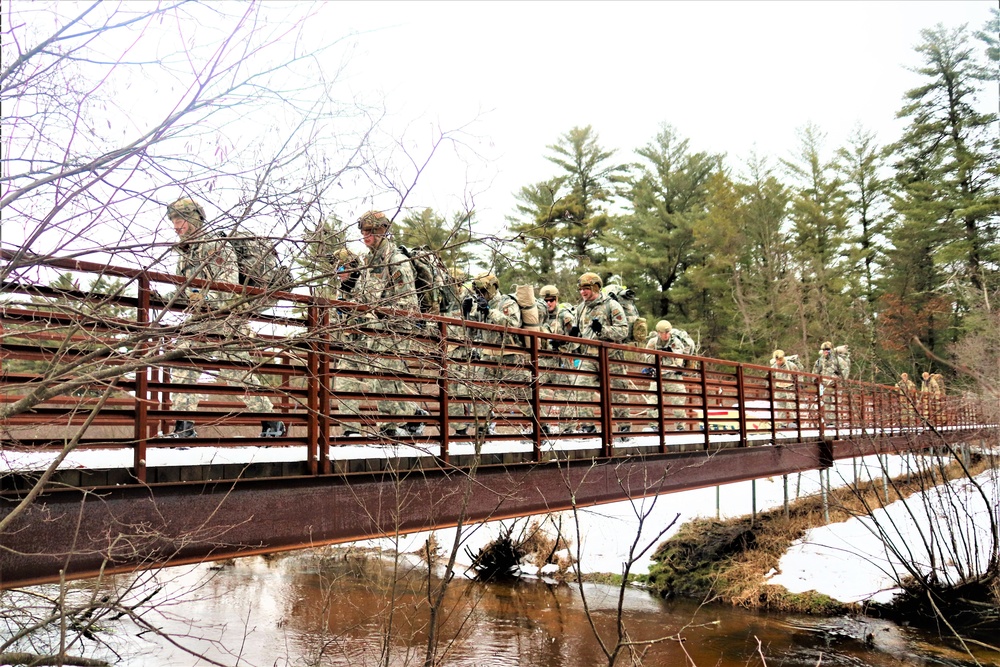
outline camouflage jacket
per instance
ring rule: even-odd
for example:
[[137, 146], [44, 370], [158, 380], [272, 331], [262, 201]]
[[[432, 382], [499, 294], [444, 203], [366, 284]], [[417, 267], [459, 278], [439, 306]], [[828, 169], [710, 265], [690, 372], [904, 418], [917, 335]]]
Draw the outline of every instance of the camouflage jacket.
[[[196, 279], [237, 284], [239, 283], [239, 269], [235, 252], [230, 243], [220, 238], [201, 233], [188, 241], [177, 243], [174, 248], [178, 253], [177, 274], [187, 279]], [[213, 308], [223, 307], [238, 295], [234, 293], [216, 291], [212, 290], [203, 296], [205, 304]], [[199, 293], [203, 289], [186, 285], [178, 285], [176, 292], [177, 297], [187, 303], [193, 293]]]
[[[653, 334], [647, 343], [646, 348], [651, 349], [676, 353], [677, 354], [692, 355], [695, 351], [694, 346], [687, 332], [676, 328], [672, 328], [670, 337], [666, 341], [662, 340], [658, 334]], [[664, 357], [662, 365], [666, 366], [683, 367], [685, 364], [685, 360], [677, 358]]]
[[[629, 327], [624, 310], [618, 302], [603, 294], [591, 301], [581, 302], [576, 308], [576, 319], [574, 324], [579, 328], [579, 336], [588, 339], [617, 343], [623, 343], [628, 335]], [[591, 324], [595, 318], [603, 325], [599, 334], [593, 331]]]
[[558, 303], [554, 313], [550, 313], [546, 307], [543, 311], [545, 319], [542, 323], [542, 330], [551, 333], [563, 335], [567, 335], [575, 322], [575, 314], [572, 307], [566, 304]]
[[846, 381], [850, 368], [850, 362], [844, 360], [835, 349], [827, 356], [821, 354], [814, 364], [813, 373], [818, 375], [838, 378]]
[[[522, 326], [520, 307], [513, 296], [499, 292], [488, 302], [489, 310], [485, 319], [486, 323], [498, 326], [518, 328]], [[483, 341], [494, 344], [503, 344], [504, 348], [515, 347], [521, 347], [521, 341], [512, 334], [501, 334], [491, 331], [483, 331]], [[484, 354], [491, 355], [500, 354], [500, 350], [492, 349], [485, 349]], [[504, 353], [508, 353], [505, 348]]]
[[[784, 363], [780, 365], [773, 359], [771, 360], [770, 367], [777, 370], [792, 371], [800, 371], [801, 369], [797, 363], [786, 357]], [[793, 383], [793, 376], [787, 373], [777, 372], [773, 374], [774, 381], [781, 386], [788, 387]]]
[[376, 248], [372, 249], [366, 259], [367, 275], [361, 292], [355, 291], [358, 295], [358, 301], [369, 305], [402, 310], [420, 311], [416, 293], [415, 278], [409, 259], [402, 253], [391, 239], [386, 236]]

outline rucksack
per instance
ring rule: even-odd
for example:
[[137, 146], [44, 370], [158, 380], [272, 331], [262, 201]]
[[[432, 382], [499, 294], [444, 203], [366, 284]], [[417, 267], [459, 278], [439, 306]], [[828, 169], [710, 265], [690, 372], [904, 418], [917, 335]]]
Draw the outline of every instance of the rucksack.
[[461, 305], [445, 268], [437, 254], [428, 246], [421, 246], [411, 250], [400, 244], [398, 250], [409, 259], [415, 278], [415, 287], [421, 312], [431, 314], [453, 313], [460, 311]]
[[613, 284], [607, 286], [602, 290], [605, 294], [619, 303], [623, 308], [628, 326], [628, 332], [625, 342], [631, 342], [643, 347], [647, 341], [648, 330], [645, 318], [640, 317], [638, 310], [634, 302], [634, 292], [620, 285]]
[[219, 236], [227, 241], [234, 250], [238, 266], [240, 284], [270, 291], [287, 289], [292, 283], [293, 278], [289, 268], [281, 264], [275, 248], [275, 243], [268, 239], [244, 232], [235, 230], [227, 234], [220, 232]]

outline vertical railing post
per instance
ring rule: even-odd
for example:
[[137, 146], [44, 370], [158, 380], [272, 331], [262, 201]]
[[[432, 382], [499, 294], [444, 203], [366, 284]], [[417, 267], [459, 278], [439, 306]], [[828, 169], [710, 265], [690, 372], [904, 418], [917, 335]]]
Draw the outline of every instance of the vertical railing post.
[[542, 413], [541, 398], [541, 386], [539, 380], [541, 374], [539, 352], [541, 342], [538, 333], [531, 333], [528, 337], [530, 344], [530, 371], [531, 375], [529, 385], [532, 391], [531, 400], [533, 440], [533, 462], [541, 462], [541, 450], [543, 439], [543, 430], [540, 418]]
[[666, 440], [665, 407], [663, 389], [663, 379], [662, 375], [663, 363], [662, 353], [654, 349], [653, 359], [654, 369], [654, 376], [656, 388], [657, 420], [657, 425], [659, 437], [659, 451], [661, 454], [666, 452]]
[[775, 387], [774, 369], [768, 370], [768, 389], [770, 404], [770, 418], [772, 440], [774, 443], [777, 439], [778, 408]]
[[739, 446], [744, 447], [748, 446], [746, 415], [746, 394], [745, 385], [744, 368], [742, 364], [737, 364], [736, 369], [737, 397], [738, 420], [740, 433]]
[[818, 428], [820, 439], [825, 438], [826, 412], [826, 388], [823, 383], [821, 375], [816, 378], [817, 392], [817, 408]]
[[439, 322], [439, 331], [440, 349], [438, 350], [441, 370], [438, 376], [439, 416], [440, 458], [442, 463], [447, 464], [449, 460], [450, 438], [450, 385], [449, 380], [451, 372], [450, 361], [448, 354], [448, 325], [444, 322]]
[[708, 451], [710, 447], [710, 436], [709, 413], [708, 396], [707, 365], [706, 361], [703, 357], [699, 364], [700, 370], [700, 384], [702, 404], [702, 417], [704, 444], [704, 450]]
[[310, 300], [307, 312], [308, 345], [306, 378], [307, 384], [307, 403], [308, 407], [306, 452], [307, 458], [306, 466], [308, 474], [315, 475], [318, 471], [318, 443], [320, 428], [320, 383], [319, 352], [320, 344], [317, 338], [320, 319], [318, 311], [319, 307], [315, 298]]
[[601, 411], [601, 431], [602, 457], [610, 457], [612, 453], [613, 434], [612, 430], [611, 391], [609, 351], [605, 345], [598, 345], [598, 376]]
[[[136, 480], [144, 484], [147, 480], [147, 442], [149, 434], [148, 413], [149, 400], [148, 391], [148, 366], [143, 365], [134, 370], [134, 408], [135, 416], [133, 436], [134, 441], [133, 452], [133, 474]], [[147, 274], [143, 273], [138, 279], [138, 303], [135, 320], [141, 329], [147, 329], [150, 322], [150, 282]], [[146, 354], [148, 346], [147, 337], [148, 331], [144, 331], [142, 337], [136, 347], [136, 358], [141, 358]]]
[[319, 452], [319, 470], [324, 474], [329, 474], [333, 472], [333, 467], [330, 460], [332, 408], [332, 357], [330, 307], [325, 301], [321, 304], [316, 304], [321, 310], [318, 320], [319, 330], [313, 334], [318, 344], [317, 357], [318, 374], [317, 379], [318, 385], [317, 445]]

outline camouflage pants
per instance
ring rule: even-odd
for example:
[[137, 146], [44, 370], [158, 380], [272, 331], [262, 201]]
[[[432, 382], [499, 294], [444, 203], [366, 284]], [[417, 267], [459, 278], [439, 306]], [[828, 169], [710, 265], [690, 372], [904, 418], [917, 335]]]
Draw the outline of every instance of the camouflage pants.
[[[409, 394], [414, 395], [418, 393], [411, 385], [403, 381], [402, 376], [410, 372], [402, 356], [409, 352], [411, 340], [404, 334], [386, 332], [370, 339], [370, 349], [373, 353], [367, 364], [375, 377], [371, 381], [373, 391], [378, 394]], [[382, 416], [415, 415], [418, 407], [415, 403], [391, 398], [377, 400], [378, 412]], [[386, 422], [378, 424], [381, 430], [403, 427], [401, 422]]]
[[[245, 388], [250, 387], [257, 388], [265, 386], [257, 374], [250, 369], [221, 368], [217, 371], [209, 373], [225, 379], [228, 384]], [[252, 364], [256, 363], [246, 351], [235, 351], [220, 350], [190, 358], [197, 360]], [[197, 411], [201, 396], [196, 393], [185, 393], [172, 392], [172, 400], [171, 409], [178, 411]], [[171, 383], [196, 385], [202, 373], [202, 369], [195, 367], [183, 367], [173, 369], [171, 375]], [[241, 398], [248, 409], [255, 412], [269, 413], [273, 411], [273, 404], [268, 397], [249, 394], [244, 394]], [[192, 344], [188, 341], [180, 341], [178, 348], [190, 348]]]
[[[347, 376], [346, 373], [365, 372], [370, 370], [361, 357], [355, 356], [344, 356], [336, 359], [334, 365], [333, 391], [336, 395], [340, 392], [361, 393], [367, 393], [371, 390], [369, 380]], [[363, 421], [360, 407], [361, 401], [356, 398], [342, 398], [338, 396], [336, 401], [337, 409], [337, 421], [346, 431], [356, 431], [360, 432]], [[358, 419], [346, 419], [353, 416]]]
[[[539, 376], [540, 394], [541, 399], [545, 401], [555, 401], [568, 405], [574, 400], [574, 392], [567, 389], [550, 389], [547, 385], [556, 384], [567, 385], [572, 383], [572, 377], [565, 373], [560, 373], [552, 369], [559, 368], [560, 359], [543, 357], [540, 361], [543, 371]], [[561, 405], [551, 405], [544, 408], [543, 416], [550, 417], [560, 417], [564, 409]]]
[[[594, 418], [594, 408], [581, 406], [581, 402], [593, 402], [596, 393], [588, 391], [580, 391], [575, 393], [576, 405], [570, 406], [564, 411], [563, 418], [573, 420], [584, 418]], [[575, 375], [573, 385], [579, 387], [599, 387], [597, 360], [582, 359], [578, 368], [586, 373]], [[617, 373], [622, 373], [624, 369], [618, 365], [612, 365], [611, 370], [612, 375], [611, 386], [615, 389], [627, 389], [627, 384], [624, 379], [613, 377]], [[615, 406], [612, 415], [616, 418], [629, 418], [629, 408]], [[612, 393], [612, 399], [616, 404], [625, 402], [629, 399], [627, 394]], [[576, 424], [572, 424], [570, 428], [575, 430]]]
[[[663, 395], [663, 403], [667, 405], [678, 406], [683, 406], [687, 403], [684, 395], [686, 392], [686, 387], [683, 383], [667, 381], [674, 378], [675, 373], [671, 371], [663, 371], [664, 381], [662, 385]], [[682, 419], [687, 416], [686, 409], [682, 408], [675, 408], [671, 412], [673, 418]], [[655, 393], [657, 389], [655, 382], [651, 382], [649, 388], [655, 395], [650, 399], [654, 403], [658, 402]], [[647, 411], [647, 416], [654, 418], [658, 417], [659, 412], [658, 408], [652, 408]]]

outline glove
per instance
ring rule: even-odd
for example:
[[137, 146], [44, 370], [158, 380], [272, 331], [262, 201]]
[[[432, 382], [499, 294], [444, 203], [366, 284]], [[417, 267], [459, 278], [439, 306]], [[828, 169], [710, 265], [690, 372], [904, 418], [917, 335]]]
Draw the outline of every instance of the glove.
[[598, 318], [594, 318], [591, 322], [591, 329], [596, 335], [600, 335], [603, 329], [603, 325]]
[[550, 340], [550, 345], [553, 350], [559, 351], [566, 341], [558, 340]]
[[656, 368], [648, 367], [642, 369], [641, 373], [651, 378], [655, 378], [657, 374]]
[[579, 327], [575, 325], [570, 328], [570, 329], [568, 333], [569, 336], [575, 337], [579, 336]]
[[462, 302], [462, 312], [464, 318], [468, 319], [472, 312], [473, 308], [474, 300], [472, 296], [466, 296]]
[[478, 296], [476, 301], [477, 305], [478, 312], [485, 316], [488, 313], [489, 309], [488, 301], [482, 296]]
[[188, 295], [188, 307], [194, 310], [203, 310], [207, 308], [203, 292], [197, 291], [191, 291]]

